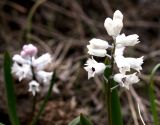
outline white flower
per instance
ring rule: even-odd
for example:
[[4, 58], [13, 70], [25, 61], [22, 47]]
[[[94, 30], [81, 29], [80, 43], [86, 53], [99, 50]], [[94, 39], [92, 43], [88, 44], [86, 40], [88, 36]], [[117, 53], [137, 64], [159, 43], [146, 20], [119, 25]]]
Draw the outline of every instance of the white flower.
[[130, 74], [131, 75], [126, 75], [119, 73], [120, 74], [116, 74], [114, 75], [114, 79], [118, 84], [119, 82], [120, 86], [124, 87], [128, 89], [129, 89], [129, 85], [139, 82], [139, 79], [137, 75], [136, 77], [136, 73]]
[[19, 64], [30, 64], [31, 62], [32, 61], [28, 60], [25, 59], [21, 56], [17, 54], [12, 57], [13, 61], [17, 62]]
[[30, 65], [24, 64], [21, 66], [20, 66], [15, 62], [12, 67], [12, 73], [17, 79], [18, 77], [19, 82], [20, 81], [23, 79], [31, 80], [33, 76], [32, 77], [32, 73]]
[[44, 83], [46, 85], [50, 84], [53, 72], [39, 71], [36, 73], [36, 77], [38, 81]]
[[143, 56], [139, 58], [130, 58], [132, 57], [125, 58], [125, 60], [130, 66], [130, 68], [134, 69], [138, 72], [140, 73], [140, 69], [141, 71], [142, 69], [141, 65], [143, 64]]
[[104, 72], [105, 68], [106, 67], [104, 63], [99, 63], [93, 59], [89, 58], [86, 63], [84, 68], [88, 73], [88, 79], [90, 79], [90, 78], [95, 76], [96, 75], [102, 74]]
[[106, 18], [105, 23], [104, 21], [104, 26], [106, 29], [109, 35], [115, 37], [119, 35], [123, 26], [123, 22], [121, 21], [123, 21], [123, 17], [122, 13], [118, 10], [116, 11], [115, 12], [113, 17], [113, 21], [111, 18]]
[[124, 51], [125, 47], [116, 47], [115, 50], [115, 54], [114, 55], [115, 57], [119, 56], [123, 56]]
[[140, 42], [138, 38], [140, 37], [136, 34], [125, 36], [125, 34], [122, 34], [116, 37], [116, 46], [120, 47], [127, 46], [133, 46], [139, 43]]
[[106, 41], [99, 39], [94, 38], [89, 41], [89, 42], [92, 48], [95, 49], [108, 49], [109, 46], [110, 48], [110, 46], [107, 41]]
[[32, 64], [37, 71], [42, 70], [44, 70], [51, 62], [52, 64], [52, 58], [50, 54], [49, 53], [45, 53], [47, 54], [44, 54], [38, 58], [32, 61], [34, 62]]
[[35, 57], [38, 51], [36, 46], [35, 46], [31, 44], [27, 44], [29, 45], [24, 45], [22, 51], [21, 52], [21, 56], [24, 58], [28, 58]]
[[32, 95], [35, 96], [37, 91], [38, 93], [39, 91], [39, 83], [36, 81], [34, 80], [30, 82], [29, 85], [29, 90], [27, 91], [32, 92]]
[[128, 71], [130, 71], [130, 64], [127, 62], [126, 61], [124, 57], [122, 56], [117, 56], [114, 58], [118, 68], [119, 68], [119, 72], [123, 74], [124, 74]]
[[99, 57], [105, 57], [107, 55], [107, 51], [104, 49], [93, 49], [91, 45], [87, 45], [88, 50], [88, 54]]

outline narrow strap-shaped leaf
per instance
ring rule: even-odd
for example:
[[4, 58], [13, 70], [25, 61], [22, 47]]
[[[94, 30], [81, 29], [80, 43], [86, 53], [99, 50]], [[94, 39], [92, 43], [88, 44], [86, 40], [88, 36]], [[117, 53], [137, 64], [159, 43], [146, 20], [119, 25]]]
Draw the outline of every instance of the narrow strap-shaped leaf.
[[[113, 91], [112, 89], [111, 96], [111, 105], [112, 109], [111, 107], [112, 117], [112, 125], [123, 125], [123, 120], [122, 116], [121, 111], [120, 99], [118, 95], [118, 91], [116, 87]], [[116, 85], [113, 79], [112, 80], [112, 85], [115, 86]]]
[[93, 125], [89, 119], [85, 116], [82, 114], [80, 114], [80, 125]]
[[11, 72], [11, 60], [10, 56], [8, 52], [5, 52], [4, 57], [4, 74], [5, 86], [6, 90], [7, 102], [8, 109], [10, 121], [11, 121], [12, 125], [19, 125], [19, 120], [17, 116], [16, 107], [16, 99], [14, 91], [13, 80]]
[[54, 72], [52, 76], [52, 79], [50, 84], [49, 89], [45, 98], [41, 106], [40, 105], [40, 109], [36, 116], [34, 117], [31, 123], [31, 125], [36, 125], [37, 122], [40, 116], [43, 112], [46, 105], [52, 92], [53, 84], [54, 86], [56, 76], [56, 72]]
[[155, 73], [158, 69], [159, 67], [160, 69], [160, 63], [156, 65], [153, 69], [150, 75], [150, 79], [149, 92], [151, 106], [151, 110], [153, 115], [154, 125], [160, 125], [160, 121], [159, 123], [160, 119], [158, 119], [158, 117], [157, 106], [155, 102], [156, 98], [154, 91], [154, 82], [153, 78], [155, 74]]
[[80, 116], [77, 117], [71, 121], [68, 125], [78, 125], [80, 122]]
[[116, 87], [111, 93], [111, 88], [115, 86], [116, 86], [116, 84], [112, 77], [111, 78], [112, 74], [111, 67], [106, 67], [105, 71], [104, 72], [104, 89], [105, 99], [106, 107], [108, 114], [108, 124], [111, 125], [123, 125], [123, 121], [121, 112], [120, 99], [118, 95], [118, 92]]

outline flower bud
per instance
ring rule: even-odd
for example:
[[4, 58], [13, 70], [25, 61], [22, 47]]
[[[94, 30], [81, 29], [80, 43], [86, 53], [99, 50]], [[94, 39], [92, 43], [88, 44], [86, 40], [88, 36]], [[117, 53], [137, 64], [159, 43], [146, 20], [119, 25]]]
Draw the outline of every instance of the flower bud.
[[37, 51], [37, 47], [33, 46], [35, 45], [29, 44], [28, 45], [24, 45], [23, 48], [23, 50], [21, 52], [21, 56], [24, 58], [32, 57], [36, 56], [38, 49]]
[[114, 20], [118, 19], [123, 20], [123, 14], [120, 12], [122, 11], [116, 10], [113, 15], [113, 20]]

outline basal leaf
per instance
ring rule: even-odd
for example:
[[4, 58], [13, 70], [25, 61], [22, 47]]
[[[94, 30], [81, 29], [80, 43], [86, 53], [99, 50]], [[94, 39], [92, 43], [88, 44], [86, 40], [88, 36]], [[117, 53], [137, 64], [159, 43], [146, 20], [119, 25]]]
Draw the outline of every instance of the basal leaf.
[[12, 125], [19, 125], [19, 120], [17, 116], [16, 105], [16, 99], [14, 91], [13, 81], [11, 71], [11, 60], [10, 56], [8, 52], [5, 52], [4, 57], [4, 74], [5, 86], [6, 90], [7, 102], [8, 109], [10, 121], [11, 121]]

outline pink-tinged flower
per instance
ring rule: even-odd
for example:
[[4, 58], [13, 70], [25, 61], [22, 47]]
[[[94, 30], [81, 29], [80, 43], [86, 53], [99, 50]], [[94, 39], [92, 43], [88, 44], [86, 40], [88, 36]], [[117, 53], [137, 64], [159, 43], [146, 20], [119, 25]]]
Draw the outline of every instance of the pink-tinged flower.
[[13, 56], [12, 59], [13, 61], [17, 63], [22, 65], [23, 64], [31, 64], [31, 61], [29, 60], [24, 59], [23, 57], [17, 54]]
[[33, 61], [32, 65], [37, 71], [42, 70], [44, 70], [48, 65], [52, 63], [52, 58], [50, 54], [49, 53], [45, 53], [47, 54], [44, 54], [38, 58], [34, 60]]
[[35, 93], [40, 91], [39, 88], [39, 83], [37, 81], [33, 80], [29, 83], [29, 90], [27, 91], [32, 92], [32, 95], [35, 96], [37, 94]]
[[90, 78], [95, 76], [96, 75], [102, 74], [104, 72], [105, 68], [106, 67], [104, 63], [99, 63], [92, 58], [93, 59], [89, 58], [86, 63], [84, 68], [88, 73], [88, 79], [90, 79]]
[[53, 72], [39, 71], [36, 73], [36, 77], [39, 83], [43, 83], [45, 85], [49, 85], [50, 84], [53, 73]]
[[24, 45], [22, 51], [21, 52], [21, 56], [24, 58], [28, 58], [35, 57], [38, 51], [36, 46], [35, 46], [31, 44], [27, 44], [29, 45]]
[[19, 65], [15, 62], [12, 67], [12, 74], [17, 78], [18, 78], [19, 81], [24, 80], [22, 79], [31, 80], [33, 76], [32, 73], [30, 65], [24, 64], [21, 66]]
[[118, 10], [116, 11], [115, 12], [113, 16], [113, 20], [110, 18], [106, 18], [105, 23], [104, 21], [104, 26], [106, 29], [109, 35], [115, 37], [119, 35], [123, 26], [123, 14]]
[[138, 76], [136, 76], [136, 73], [135, 73], [128, 75], [123, 74], [119, 73], [120, 74], [115, 74], [114, 77], [114, 81], [115, 81], [121, 85], [119, 86], [126, 87], [124, 88], [129, 89], [129, 85], [131, 85], [140, 81], [139, 80]]

